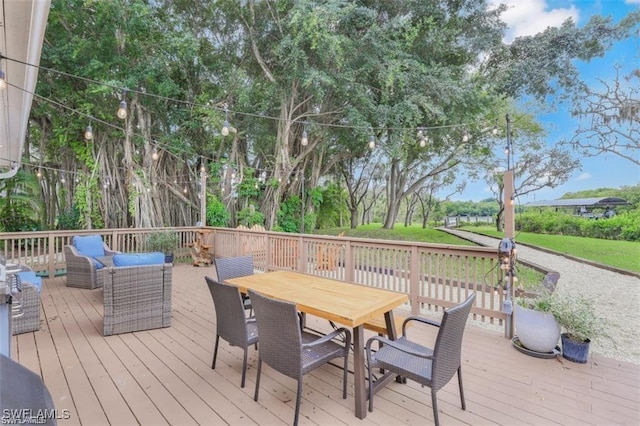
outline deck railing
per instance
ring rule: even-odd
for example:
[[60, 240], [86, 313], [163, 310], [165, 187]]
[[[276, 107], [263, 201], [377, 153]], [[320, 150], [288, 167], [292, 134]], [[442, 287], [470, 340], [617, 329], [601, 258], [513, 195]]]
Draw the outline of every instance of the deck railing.
[[[205, 228], [213, 231], [214, 254], [218, 257], [252, 254], [257, 269], [264, 271], [287, 269], [409, 294], [411, 314], [437, 311], [454, 305], [465, 299], [470, 292], [477, 292], [477, 299], [471, 315], [475, 321], [504, 326], [507, 315], [503, 312], [504, 294], [494, 289], [499, 277], [497, 254], [494, 248], [432, 244], [424, 243], [285, 233], [257, 230], [218, 228]], [[55, 231], [0, 233], [0, 251], [9, 262], [26, 264], [41, 275], [51, 277], [66, 273], [63, 246], [71, 243], [73, 235], [100, 234], [111, 249], [126, 252], [144, 252], [147, 235], [158, 231], [157, 227], [135, 229], [109, 229], [74, 231]], [[162, 228], [174, 231], [179, 235], [180, 244], [174, 255], [177, 263], [191, 258], [191, 245], [202, 233], [202, 227]]]
[[470, 292], [477, 292], [477, 300], [473, 310], [473, 320], [504, 326], [507, 316], [503, 311], [504, 293], [495, 289], [499, 276], [497, 253], [496, 249], [483, 247], [456, 246], [410, 242], [282, 233], [257, 230], [215, 228], [215, 255], [221, 257], [252, 254], [257, 268], [264, 271], [287, 269], [405, 293], [409, 295], [411, 313], [418, 314], [428, 310], [435, 311], [452, 306], [464, 300]]

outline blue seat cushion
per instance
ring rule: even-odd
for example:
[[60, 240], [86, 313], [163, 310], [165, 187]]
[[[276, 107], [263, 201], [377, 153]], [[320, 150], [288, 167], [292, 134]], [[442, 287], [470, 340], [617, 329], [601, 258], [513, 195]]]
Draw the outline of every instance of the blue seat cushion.
[[105, 255], [104, 247], [102, 237], [99, 235], [91, 235], [87, 236], [75, 236], [73, 239], [73, 244], [80, 254], [85, 256], [92, 257], [99, 257]]
[[165, 255], [161, 252], [152, 252], [148, 253], [127, 253], [115, 254], [113, 257], [113, 262], [114, 266], [132, 266], [149, 265], [164, 264], [165, 260]]
[[98, 259], [92, 258], [91, 260], [96, 268], [96, 269], [100, 269], [104, 268], [104, 264], [97, 260]]
[[17, 276], [19, 276], [22, 282], [27, 282], [31, 283], [37, 290], [39, 294], [40, 293], [42, 286], [42, 279], [39, 275], [38, 277], [35, 272], [31, 271], [23, 271], [17, 273]]

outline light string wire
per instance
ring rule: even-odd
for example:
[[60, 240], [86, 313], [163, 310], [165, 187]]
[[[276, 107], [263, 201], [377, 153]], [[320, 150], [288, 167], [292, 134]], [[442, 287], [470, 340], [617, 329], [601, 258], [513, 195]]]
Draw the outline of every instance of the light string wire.
[[[129, 92], [144, 96], [155, 98], [160, 100], [183, 104], [192, 107], [207, 108], [224, 113], [226, 112], [235, 115], [270, 120], [279, 122], [283, 121], [285, 122], [292, 121], [297, 123], [304, 124], [304, 122], [296, 119], [292, 120], [286, 120], [279, 117], [275, 117], [266, 115], [232, 110], [224, 106], [225, 102], [219, 102], [220, 108], [209, 104], [199, 104], [194, 102], [177, 99], [129, 88], [125, 88], [85, 77], [76, 75], [44, 66], [32, 64], [5, 56], [0, 53], [0, 59], [4, 59], [61, 75], [90, 83], [111, 88], [118, 91], [125, 90]], [[318, 122], [308, 123], [318, 127], [341, 128], [359, 130], [407, 131], [415, 130], [419, 129], [424, 131], [465, 127], [481, 123], [486, 123], [486, 120], [480, 120], [465, 123], [461, 123], [433, 126], [393, 127], [373, 127], [369, 125], [364, 125], [360, 126], [354, 125], [335, 123], [322, 123]]]
[[[140, 95], [181, 104], [192, 107], [208, 108], [220, 112], [231, 113], [235, 115], [277, 121], [291, 121], [306, 125], [310, 123], [306, 121], [292, 120], [284, 120], [280, 118], [259, 114], [229, 110], [223, 102], [221, 107], [216, 107], [209, 104], [205, 105], [132, 89], [124, 89], [118, 86], [43, 66], [29, 63], [5, 56], [0, 53], [0, 59], [11, 61], [86, 82], [111, 88], [119, 91], [123, 90]], [[379, 130], [392, 131], [408, 131], [415, 130], [421, 132], [432, 130], [463, 128], [482, 123], [486, 124], [488, 120], [479, 120], [472, 122], [434, 126], [402, 127], [382, 127], [362, 126], [334, 123], [313, 123], [314, 126], [332, 128], [340, 128], [371, 131]], [[7, 81], [8, 85], [31, 95], [38, 99], [67, 110], [73, 113], [111, 128], [125, 132], [126, 129], [54, 100], [29, 91]], [[168, 154], [185, 163], [187, 161], [172, 152], [172, 150], [187, 155], [195, 155], [193, 152], [173, 146], [169, 150], [165, 144], [161, 143], [152, 135], [151, 142], [160, 147]], [[73, 174], [80, 173], [72, 170], [57, 169], [58, 171]], [[131, 131], [131, 136], [138, 136], [145, 140], [149, 138]], [[212, 162], [214, 158], [201, 155], [202, 159]], [[187, 175], [178, 175], [177, 178], [187, 176], [191, 182], [191, 174]], [[44, 169], [57, 170], [49, 167], [40, 167]], [[27, 163], [28, 166], [35, 167], [33, 164]]]

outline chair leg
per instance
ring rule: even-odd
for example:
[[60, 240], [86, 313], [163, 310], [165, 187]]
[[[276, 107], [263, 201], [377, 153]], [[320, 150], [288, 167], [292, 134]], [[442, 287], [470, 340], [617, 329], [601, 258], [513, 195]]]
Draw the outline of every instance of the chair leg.
[[463, 384], [461, 374], [461, 367], [458, 367], [457, 373], [458, 377], [459, 389], [461, 401], [461, 404], [462, 410], [466, 410], [466, 406], [463, 388]]
[[212, 365], [212, 369], [215, 369], [216, 364], [217, 354], [219, 342], [219, 335], [216, 335], [216, 338], [214, 348], [213, 360]]
[[297, 392], [296, 403], [294, 419], [293, 426], [297, 426], [298, 422], [299, 414], [300, 403], [302, 392], [302, 386], [303, 380], [301, 376], [298, 381]]
[[438, 414], [437, 401], [436, 392], [432, 388], [431, 393], [432, 403], [434, 418], [434, 424], [435, 426], [439, 426], [439, 418]]
[[374, 382], [373, 381], [373, 375], [371, 371], [371, 363], [370, 354], [368, 350], [367, 352], [367, 362], [368, 382], [368, 386], [369, 386], [368, 390], [369, 406], [368, 410], [371, 412], [373, 411], [373, 395], [374, 397], [373, 386]]
[[349, 346], [346, 346], [345, 349], [344, 361], [343, 376], [343, 399], [347, 399], [347, 390], [348, 368], [348, 362]]
[[258, 401], [258, 398], [259, 390], [261, 373], [262, 361], [260, 357], [258, 360], [257, 370], [256, 385], [254, 395], [254, 401]]
[[245, 384], [246, 371], [247, 367], [247, 359], [248, 347], [245, 347], [244, 350], [243, 362], [243, 366], [241, 382], [241, 388], [244, 388]]

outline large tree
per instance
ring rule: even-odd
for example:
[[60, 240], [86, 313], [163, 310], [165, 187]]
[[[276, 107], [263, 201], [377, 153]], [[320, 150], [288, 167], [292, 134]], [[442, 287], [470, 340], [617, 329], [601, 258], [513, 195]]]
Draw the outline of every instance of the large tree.
[[571, 112], [573, 116], [579, 120], [579, 127], [571, 139], [562, 143], [570, 146], [585, 156], [595, 156], [605, 154], [615, 155], [640, 166], [640, 69], [633, 70], [629, 75], [622, 77], [617, 67], [615, 80], [609, 81], [598, 79], [600, 85], [596, 88], [585, 85], [582, 90], [575, 95]]

